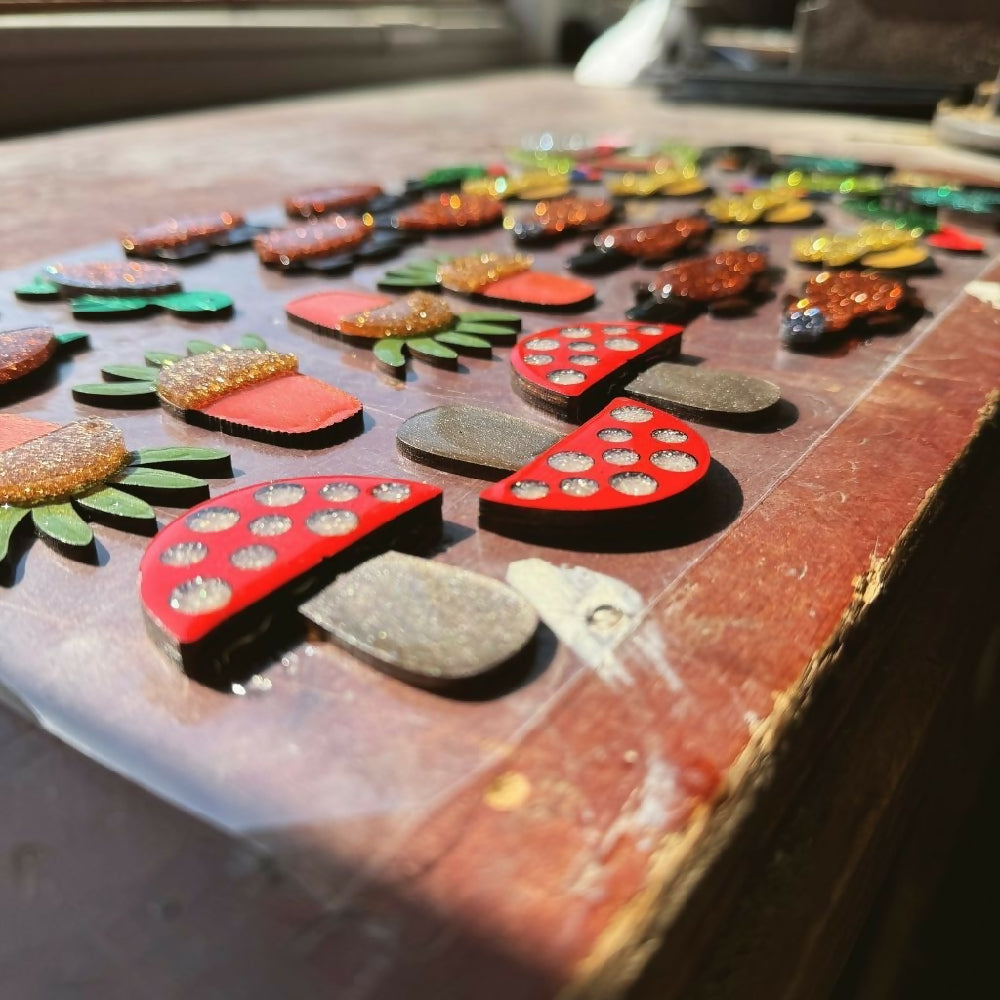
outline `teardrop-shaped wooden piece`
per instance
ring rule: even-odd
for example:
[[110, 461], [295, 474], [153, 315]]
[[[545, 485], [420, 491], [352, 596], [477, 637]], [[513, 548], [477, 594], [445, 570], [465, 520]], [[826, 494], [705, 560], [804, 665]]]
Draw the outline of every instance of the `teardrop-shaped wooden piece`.
[[253, 660], [269, 653], [300, 631], [301, 622], [293, 612], [299, 603], [360, 561], [391, 548], [421, 548], [437, 541], [441, 527], [441, 490], [416, 482], [361, 476], [324, 476], [257, 484], [223, 494], [197, 506], [163, 530], [148, 546], [139, 568], [139, 595], [152, 636], [171, 658], [196, 678], [219, 687], [250, 674], [260, 665]]
[[535, 635], [539, 619], [529, 603], [508, 585], [469, 570], [389, 551], [370, 560], [338, 578], [298, 609], [335, 643], [393, 677], [410, 684], [437, 691], [456, 690], [513, 662]]

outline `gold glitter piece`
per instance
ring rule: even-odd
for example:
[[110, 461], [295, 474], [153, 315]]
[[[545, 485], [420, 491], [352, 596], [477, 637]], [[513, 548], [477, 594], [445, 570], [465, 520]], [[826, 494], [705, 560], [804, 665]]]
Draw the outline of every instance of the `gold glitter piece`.
[[801, 221], [810, 217], [813, 212], [812, 206], [802, 199], [805, 192], [799, 189], [781, 188], [777, 189], [755, 189], [738, 196], [713, 198], [706, 203], [705, 211], [717, 221], [748, 226], [761, 221], [779, 223], [789, 223]]
[[485, 196], [497, 199], [519, 198], [526, 200], [534, 200], [560, 197], [567, 194], [570, 188], [568, 177], [563, 173], [544, 170], [537, 170], [515, 175], [494, 178], [490, 177], [469, 179], [463, 183], [462, 190], [467, 194]]
[[298, 372], [297, 356], [269, 351], [222, 349], [184, 358], [162, 369], [157, 379], [157, 393], [164, 402], [180, 410], [202, 409], [234, 391], [277, 377]]
[[57, 345], [50, 327], [30, 327], [0, 332], [0, 385], [16, 380], [40, 367], [53, 356]]
[[[842, 267], [860, 260], [867, 266], [899, 267], [921, 262], [928, 254], [915, 243], [924, 233], [921, 229], [898, 228], [892, 221], [861, 226], [855, 233], [837, 233], [821, 232], [792, 242], [792, 257], [799, 262], [820, 263], [830, 267]], [[868, 255], [882, 255], [907, 248], [911, 253], [900, 255], [898, 259], [908, 263], [893, 263], [894, 257], [890, 255], [880, 266], [874, 259], [870, 260]]]
[[89, 418], [72, 423], [0, 453], [0, 504], [25, 506], [59, 501], [101, 485], [128, 465], [131, 457], [122, 433], [115, 425], [101, 418]]
[[451, 326], [456, 316], [446, 301], [440, 296], [418, 291], [410, 294], [404, 299], [379, 308], [358, 313], [345, 317], [340, 321], [339, 329], [342, 335], [377, 339], [394, 336], [411, 336], [439, 332]]
[[666, 169], [645, 173], [627, 173], [608, 179], [607, 188], [611, 194], [620, 197], [648, 197], [660, 194], [675, 196], [689, 196], [699, 194], [708, 187], [695, 166], [690, 164], [678, 169]]
[[438, 279], [444, 289], [464, 293], [471, 293], [502, 278], [529, 270], [534, 259], [529, 255], [519, 253], [511, 255], [483, 252], [453, 259], [441, 265], [438, 269]]

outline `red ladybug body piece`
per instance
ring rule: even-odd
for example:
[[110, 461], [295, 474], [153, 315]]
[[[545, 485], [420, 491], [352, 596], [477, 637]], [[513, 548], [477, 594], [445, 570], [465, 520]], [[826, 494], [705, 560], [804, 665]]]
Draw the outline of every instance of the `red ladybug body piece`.
[[271, 652], [303, 628], [294, 608], [345, 570], [374, 555], [392, 548], [407, 550], [434, 544], [441, 532], [441, 489], [416, 482], [361, 476], [323, 476], [258, 484], [224, 494], [197, 506], [163, 530], [149, 545], [139, 567], [139, 591], [149, 630], [159, 645], [192, 676], [216, 687], [253, 673], [250, 653]]
[[652, 363], [677, 355], [680, 350], [683, 327], [669, 325], [629, 322], [616, 323], [590, 322], [550, 328], [520, 341], [511, 353], [512, 381], [515, 391], [530, 403], [569, 421], [578, 422], [591, 416], [640, 371]]
[[652, 406], [621, 397], [611, 401], [601, 412], [513, 475], [485, 489], [480, 497], [480, 526], [500, 533], [554, 540], [598, 535], [604, 537], [626, 535], [659, 523], [667, 512], [666, 503], [690, 488], [707, 474], [711, 458], [707, 444], [694, 430], [680, 420]]

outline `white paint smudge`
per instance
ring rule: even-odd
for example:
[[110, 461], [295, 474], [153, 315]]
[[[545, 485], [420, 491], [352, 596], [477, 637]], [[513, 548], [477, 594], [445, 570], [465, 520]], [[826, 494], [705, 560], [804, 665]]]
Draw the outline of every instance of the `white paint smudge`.
[[637, 617], [646, 609], [643, 599], [635, 589], [615, 578], [578, 566], [556, 566], [542, 559], [532, 558], [511, 563], [506, 574], [507, 582], [532, 604], [544, 623], [609, 685], [630, 685], [634, 682], [627, 669], [614, 654], [614, 648], [631, 630]]
[[654, 846], [658, 836], [666, 830], [678, 801], [676, 782], [676, 769], [657, 755], [652, 754], [647, 758], [643, 784], [634, 791], [616, 819], [607, 829], [600, 846], [602, 858], [606, 858], [624, 835], [630, 837], [641, 850], [649, 850]]
[[986, 304], [990, 305], [994, 308], [1000, 310], [1000, 283], [996, 282], [978, 281], [968, 282], [964, 287], [964, 291]]

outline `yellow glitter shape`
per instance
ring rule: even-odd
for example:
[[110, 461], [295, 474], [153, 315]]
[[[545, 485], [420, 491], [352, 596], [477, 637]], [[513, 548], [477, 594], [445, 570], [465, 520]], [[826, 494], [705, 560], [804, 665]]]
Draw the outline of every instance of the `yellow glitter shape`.
[[[865, 266], [878, 267], [903, 267], [918, 263], [927, 258], [927, 252], [923, 248], [916, 246], [915, 242], [924, 232], [920, 229], [899, 228], [892, 222], [864, 225], [855, 232], [838, 234], [824, 231], [792, 242], [792, 258], [798, 261], [808, 263], [822, 263], [828, 266], [841, 267], [859, 261]], [[903, 263], [892, 263], [898, 258]], [[880, 258], [884, 258], [881, 263], [875, 262]]]
[[499, 199], [518, 198], [528, 200], [536, 200], [559, 197], [567, 194], [570, 188], [569, 181], [565, 174], [546, 170], [538, 170], [510, 176], [494, 178], [475, 178], [465, 181], [462, 186], [463, 193], [483, 195]]
[[437, 276], [442, 287], [455, 292], [472, 293], [502, 278], [529, 270], [534, 260], [530, 255], [520, 253], [509, 255], [485, 252], [454, 258], [439, 266]]
[[911, 244], [888, 250], [869, 253], [862, 257], [860, 261], [860, 265], [877, 269], [895, 269], [915, 266], [924, 262], [930, 256], [924, 247], [914, 244]]
[[648, 197], [658, 194], [665, 194], [673, 196], [687, 196], [699, 194], [708, 187], [695, 166], [687, 165], [679, 169], [660, 169], [646, 173], [627, 173], [607, 179], [607, 187], [610, 193], [619, 197]]
[[343, 317], [338, 325], [340, 333], [347, 336], [375, 339], [396, 336], [413, 336], [434, 333], [448, 328], [454, 323], [455, 315], [446, 301], [440, 296], [418, 291], [410, 294], [403, 300], [378, 308]]
[[770, 190], [754, 190], [735, 197], [722, 197], [710, 199], [705, 206], [706, 212], [718, 221], [752, 226], [767, 214], [767, 221], [776, 223], [802, 221], [810, 216], [813, 211], [811, 204], [802, 200], [804, 192], [790, 187]]
[[131, 457], [122, 433], [115, 425], [101, 418], [87, 418], [68, 425], [0, 453], [0, 504], [7, 505], [29, 506], [63, 500], [101, 485], [128, 465]]
[[202, 409], [234, 391], [277, 377], [298, 372], [297, 356], [269, 351], [221, 349], [184, 358], [163, 368], [158, 376], [156, 385], [157, 393], [163, 402], [180, 410], [195, 410]]

